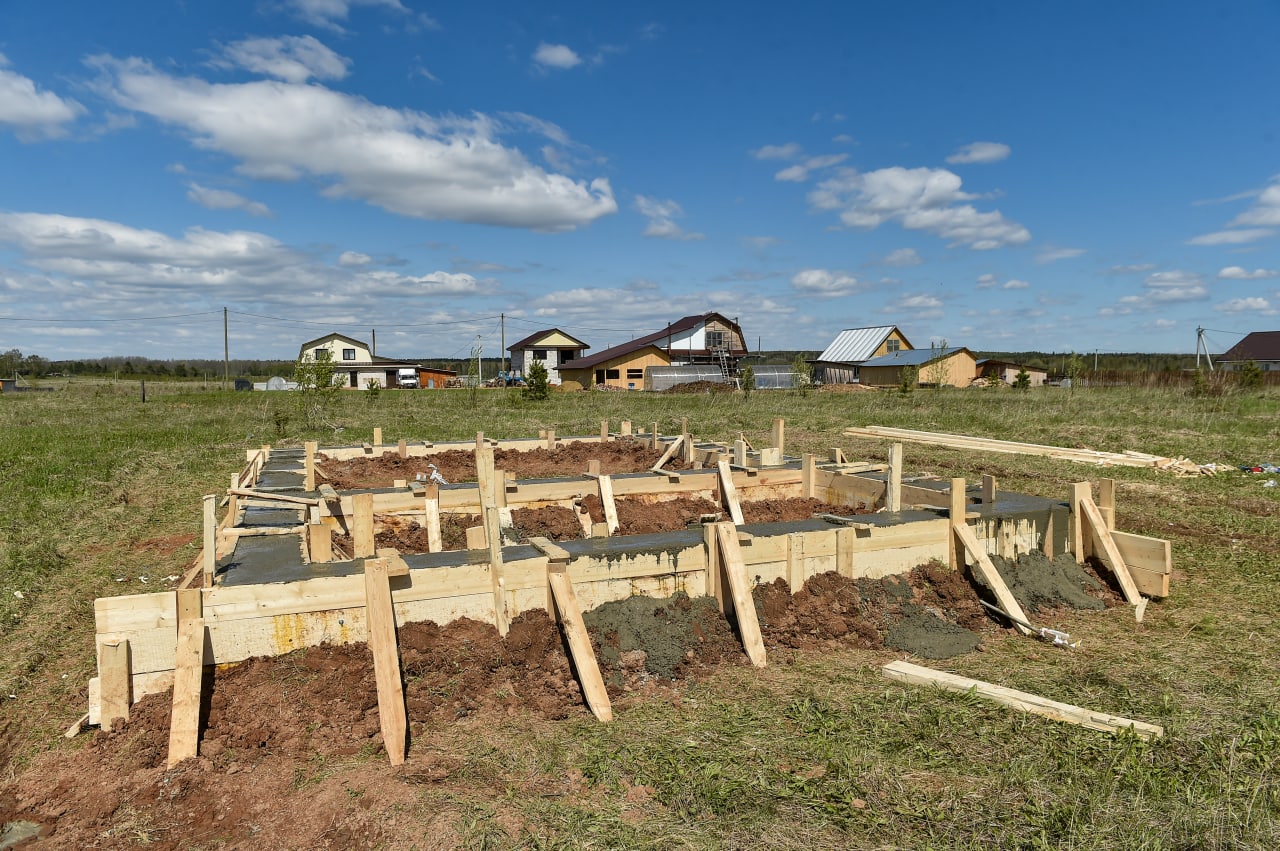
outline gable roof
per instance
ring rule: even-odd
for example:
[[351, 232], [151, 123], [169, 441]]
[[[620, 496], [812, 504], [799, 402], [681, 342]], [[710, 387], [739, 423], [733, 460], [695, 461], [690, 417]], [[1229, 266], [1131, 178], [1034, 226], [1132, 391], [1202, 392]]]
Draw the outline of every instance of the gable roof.
[[[841, 363], [859, 363], [870, 358], [896, 328], [895, 325], [857, 328], [843, 330], [818, 357], [817, 361]], [[905, 342], [905, 335], [899, 334]], [[907, 347], [911, 348], [908, 340]]]
[[984, 358], [976, 360], [976, 366], [981, 367], [988, 365], [999, 366], [1017, 367], [1021, 369], [1025, 369], [1029, 372], [1047, 372], [1047, 368], [1028, 366], [1020, 363], [994, 358]]
[[591, 346], [558, 328], [551, 328], [545, 330], [539, 331], [532, 334], [507, 347], [508, 351], [525, 348], [533, 345], [539, 340], [543, 338], [557, 333], [567, 338], [575, 343], [576, 347], [585, 349]]
[[920, 366], [955, 355], [960, 352], [973, 353], [965, 347], [951, 347], [940, 352], [936, 349], [912, 349], [891, 353], [865, 361], [860, 364], [860, 368], [877, 367], [910, 366]]
[[714, 317], [741, 332], [740, 326], [715, 311], [703, 314], [684, 317], [657, 331], [592, 355], [560, 364], [559, 370], [588, 368], [600, 363], [644, 348], [651, 345], [663, 349], [658, 343], [672, 335], [690, 330]]
[[1267, 331], [1263, 332], [1253, 332], [1247, 335], [1238, 343], [1218, 358], [1221, 361], [1243, 362], [1252, 360], [1257, 361], [1271, 361], [1280, 360], [1280, 331]]
[[305, 342], [301, 345], [300, 350], [304, 350], [317, 344], [329, 341], [335, 339], [339, 339], [367, 349], [370, 348], [368, 344], [364, 342], [340, 333], [334, 332], [312, 340]]

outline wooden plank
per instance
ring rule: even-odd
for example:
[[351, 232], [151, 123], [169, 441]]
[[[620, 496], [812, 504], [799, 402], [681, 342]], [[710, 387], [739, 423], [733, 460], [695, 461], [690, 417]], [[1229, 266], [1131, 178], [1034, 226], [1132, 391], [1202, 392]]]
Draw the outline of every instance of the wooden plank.
[[1109, 530], [1114, 532], [1116, 527], [1115, 522], [1115, 480], [1111, 478], [1101, 478], [1099, 482], [1099, 488], [1097, 506]]
[[[1029, 619], [977, 540], [972, 529], [963, 522], [952, 521], [952, 536], [957, 540], [962, 551], [966, 550], [973, 559], [978, 572], [985, 582], [992, 590], [1001, 609], [1007, 614], [1024, 622], [1029, 622]], [[1024, 625], [1014, 621], [1013, 626], [1024, 635], [1031, 634], [1031, 630]]]
[[1168, 597], [1170, 589], [1170, 576], [1172, 572], [1170, 541], [1128, 533], [1113, 531], [1111, 535], [1119, 552], [1131, 574], [1135, 585], [1141, 594], [1151, 597]]
[[546, 433], [546, 449], [553, 450], [556, 448], [556, 435], [554, 429], [548, 429]]
[[426, 489], [426, 494], [424, 500], [424, 525], [427, 531], [428, 541], [428, 552], [434, 553], [443, 551], [442, 539], [440, 505], [440, 490], [438, 484], [431, 484]]
[[233, 474], [229, 491], [228, 492], [228, 509], [223, 521], [223, 525], [228, 526], [235, 526], [238, 521], [239, 507], [238, 496], [235, 491], [240, 488], [240, 474]]
[[658, 428], [658, 422], [651, 423], [651, 432], [650, 436], [651, 440], [651, 451], [657, 451], [660, 441], [660, 436]]
[[781, 453], [784, 453], [785, 433], [785, 422], [784, 418], [778, 417], [773, 419], [771, 439], [771, 446], [776, 449]]
[[597, 459], [589, 459], [586, 475], [592, 477], [598, 477], [601, 473], [601, 462]]
[[1084, 526], [1081, 518], [1082, 514], [1081, 503], [1085, 500], [1091, 499], [1092, 488], [1090, 482], [1079, 482], [1071, 484], [1071, 495], [1069, 501], [1071, 521], [1070, 534], [1071, 547], [1077, 563], [1083, 564], [1088, 553], [1089, 539], [1084, 533]]
[[175, 656], [174, 682], [167, 764], [170, 769], [184, 760], [198, 755], [205, 643], [205, 620], [199, 617], [180, 621]]
[[108, 731], [116, 719], [129, 720], [130, 707], [132, 703], [132, 673], [130, 667], [130, 655], [129, 640], [122, 638], [98, 640], [98, 661], [100, 705], [100, 725]]
[[747, 463], [747, 444], [745, 440], [739, 439], [734, 441], [732, 451], [732, 463], [738, 467], [745, 467]]
[[661, 467], [672, 457], [673, 457], [684, 441], [684, 437], [682, 436], [676, 438], [659, 459], [650, 469], [656, 472], [662, 472]]
[[483, 550], [487, 548], [487, 533], [484, 524], [477, 526], [469, 527], [465, 530], [466, 546], [468, 550]]
[[632, 430], [632, 421], [628, 420], [622, 420], [620, 427], [621, 429], [620, 434], [624, 437], [631, 437], [633, 433]]
[[327, 563], [333, 561], [332, 540], [332, 528], [324, 523], [314, 523], [307, 526], [309, 556], [312, 563]]
[[383, 431], [381, 427], [373, 427], [373, 446], [378, 449], [381, 450], [383, 443]]
[[985, 508], [995, 503], [996, 497], [997, 485], [996, 478], [991, 475], [984, 474], [982, 477], [981, 492], [981, 502]]
[[610, 421], [606, 419], [601, 421], [600, 434], [600, 442], [605, 442], [609, 440], [609, 427]]
[[340, 497], [337, 491], [330, 484], [321, 484], [319, 487], [319, 492], [322, 500], [326, 502], [339, 502]]
[[703, 531], [706, 565], [706, 595], [715, 599], [719, 610], [722, 615], [728, 611], [729, 605], [727, 592], [723, 577], [723, 572], [719, 550], [717, 524], [712, 523], [703, 525]]
[[287, 494], [243, 488], [236, 488], [229, 491], [232, 495], [267, 501], [288, 503], [295, 505], [310, 506], [319, 505], [322, 500], [311, 498], [300, 497]]
[[729, 463], [723, 459], [717, 462], [717, 470], [720, 486], [722, 501], [734, 524], [741, 525], [745, 523]]
[[216, 534], [217, 527], [216, 516], [216, 495], [204, 495], [203, 500], [203, 544], [202, 555], [203, 587], [212, 587], [214, 581], [216, 568], [216, 549], [217, 545]]
[[953, 674], [943, 672], [897, 660], [883, 667], [881, 672], [890, 679], [916, 685], [934, 686], [948, 691], [973, 694], [1022, 711], [1104, 732], [1116, 732], [1128, 729], [1141, 738], [1148, 739], [1161, 737], [1164, 731], [1160, 726], [1086, 709], [1073, 705], [1051, 700], [1040, 696]]
[[353, 517], [351, 533], [353, 540], [353, 558], [359, 558], [374, 557], [375, 548], [373, 495], [369, 493], [355, 494], [353, 500]]
[[838, 447], [831, 447], [829, 450], [829, 463], [842, 464], [846, 463], [846, 456], [842, 449]]
[[[965, 478], [951, 478], [948, 500], [949, 516], [952, 523], [962, 525], [966, 523], [965, 499], [966, 483]], [[960, 570], [963, 565], [963, 552], [958, 544], [955, 536], [951, 534], [948, 538], [948, 545], [949, 565], [954, 570]]]
[[306, 441], [304, 445], [304, 490], [309, 492], [314, 490], [316, 485], [314, 464], [315, 466], [315, 458], [318, 448], [318, 443], [314, 441]]
[[610, 535], [615, 534], [620, 528], [614, 496], [611, 477], [607, 475], [600, 475], [597, 480], [599, 492], [606, 524]]
[[765, 667], [766, 657], [755, 606], [734, 524], [730, 523], [716, 523], [715, 527], [722, 569], [728, 585], [741, 639], [749, 659], [755, 667]]
[[889, 450], [888, 462], [889, 466], [885, 499], [885, 509], [890, 512], [899, 512], [902, 508], [902, 480], [903, 448], [901, 443], [892, 443]]
[[394, 612], [388, 572], [388, 559], [374, 558], [366, 561], [364, 567], [368, 645], [373, 657], [377, 689], [379, 721], [384, 743], [391, 765], [401, 765], [405, 759], [407, 732], [406, 708], [402, 681]]
[[801, 589], [806, 581], [804, 559], [804, 535], [800, 533], [789, 533], [787, 537], [787, 572], [786, 577], [791, 593], [795, 594]]
[[1080, 502], [1081, 516], [1089, 527], [1093, 541], [1101, 551], [1099, 555], [1108, 566], [1120, 585], [1127, 602], [1136, 606], [1142, 603], [1142, 598], [1105, 522], [1092, 500], [1086, 497]]
[[563, 565], [548, 568], [547, 577], [552, 599], [588, 706], [599, 721], [608, 722], [613, 718], [610, 701], [573, 586]]
[[509, 629], [509, 620], [506, 608], [504, 569], [500, 526], [497, 506], [489, 506], [484, 509], [485, 530], [488, 544], [495, 612], [495, 625], [501, 635], [505, 637]]
[[838, 527], [835, 532], [835, 560], [836, 572], [840, 575], [847, 578], [853, 578], [854, 574], [855, 560], [854, 555], [857, 544], [857, 529], [850, 527]]
[[544, 537], [530, 537], [527, 542], [551, 561], [568, 563], [572, 557], [566, 550], [548, 539]]
[[804, 498], [814, 498], [816, 485], [815, 483], [816, 473], [816, 456], [812, 453], [805, 453], [802, 458], [802, 466], [801, 470], [802, 474], [801, 495]]
[[406, 438], [401, 438], [398, 442], [397, 450], [398, 456], [402, 459], [408, 459], [408, 446]]

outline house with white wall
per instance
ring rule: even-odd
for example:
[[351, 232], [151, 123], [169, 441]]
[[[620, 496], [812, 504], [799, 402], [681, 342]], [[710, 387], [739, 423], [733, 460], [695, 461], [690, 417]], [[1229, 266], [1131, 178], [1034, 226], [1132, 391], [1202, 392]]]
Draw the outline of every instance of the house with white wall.
[[524, 375], [528, 375], [528, 368], [535, 362], [540, 362], [546, 367], [550, 383], [559, 384], [562, 380], [559, 370], [560, 364], [581, 358], [590, 346], [557, 328], [553, 328], [534, 333], [508, 347], [511, 360], [511, 371]]

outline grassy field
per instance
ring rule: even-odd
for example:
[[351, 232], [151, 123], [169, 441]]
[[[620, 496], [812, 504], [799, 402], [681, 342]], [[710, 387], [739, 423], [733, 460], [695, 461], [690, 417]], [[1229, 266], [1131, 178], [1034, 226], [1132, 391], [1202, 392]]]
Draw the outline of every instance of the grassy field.
[[[1172, 539], [1175, 568], [1172, 597], [1151, 606], [1141, 627], [1123, 608], [1063, 622], [1084, 644], [1074, 653], [1013, 637], [946, 664], [950, 671], [1166, 726], [1166, 738], [1149, 743], [1022, 716], [972, 698], [892, 685], [877, 672], [889, 655], [857, 651], [773, 655], [766, 670], [730, 669], [687, 691], [678, 706], [666, 700], [629, 707], [613, 725], [542, 722], [519, 716], [491, 734], [459, 733], [455, 746], [468, 784], [423, 788], [405, 816], [427, 822], [443, 808], [459, 814], [457, 835], [467, 847], [912, 848], [1276, 848], [1280, 840], [1280, 488], [1262, 487], [1277, 475], [1224, 474], [1186, 480], [1149, 470], [1115, 468], [1118, 528]], [[773, 416], [788, 419], [788, 453], [843, 447], [850, 457], [883, 459], [886, 445], [841, 437], [848, 425], [889, 425], [1115, 451], [1130, 449], [1234, 465], [1280, 460], [1280, 392], [1197, 397], [1180, 391], [1124, 389], [827, 394], [759, 393], [746, 397], [578, 393], [528, 403], [516, 391], [344, 393], [319, 430], [307, 431], [291, 394], [217, 393], [178, 384], [150, 385], [145, 405], [135, 383], [71, 383], [56, 392], [0, 396], [0, 759], [10, 780], [41, 750], [69, 747], [59, 732], [84, 710], [85, 683], [92, 674], [93, 598], [156, 589], [195, 558], [202, 494], [223, 490], [248, 447], [364, 441], [381, 425], [386, 440], [526, 436], [548, 427], [563, 435], [596, 433], [604, 417], [676, 432], [683, 416], [698, 436], [765, 444]], [[994, 474], [1002, 487], [1066, 500], [1070, 482], [1098, 477], [1098, 470], [1046, 459], [970, 453], [906, 445], [907, 467], [944, 476]], [[575, 794], [525, 795], [531, 777], [578, 777]], [[645, 786], [642, 807], [628, 791]]]

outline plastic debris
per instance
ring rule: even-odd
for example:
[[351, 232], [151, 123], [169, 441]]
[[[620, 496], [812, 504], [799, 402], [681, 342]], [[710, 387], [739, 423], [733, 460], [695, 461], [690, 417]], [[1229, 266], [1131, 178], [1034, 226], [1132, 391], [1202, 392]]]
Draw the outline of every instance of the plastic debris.
[[1277, 480], [1273, 479], [1263, 482], [1263, 487], [1268, 488], [1272, 488], [1277, 487]]

